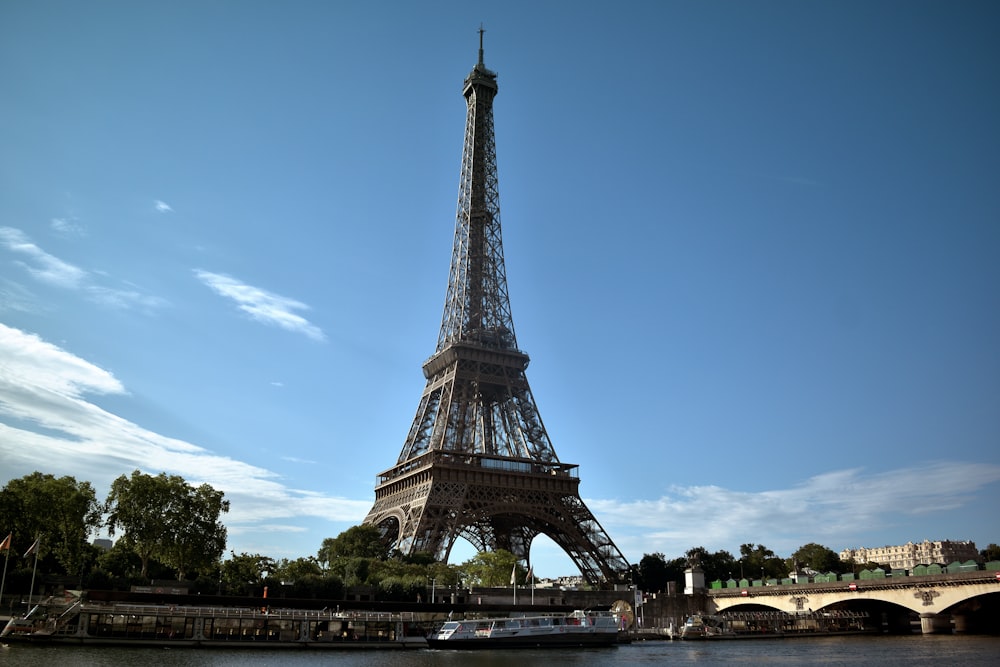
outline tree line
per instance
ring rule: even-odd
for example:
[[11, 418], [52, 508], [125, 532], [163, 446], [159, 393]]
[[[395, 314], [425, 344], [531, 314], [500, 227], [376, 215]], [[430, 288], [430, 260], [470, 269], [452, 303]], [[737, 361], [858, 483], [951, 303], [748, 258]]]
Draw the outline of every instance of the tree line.
[[[648, 592], [658, 592], [667, 590], [669, 582], [683, 582], [684, 572], [691, 564], [697, 564], [703, 570], [706, 582], [734, 579], [761, 580], [786, 578], [794, 571], [812, 570], [816, 572], [842, 574], [880, 567], [885, 570], [891, 570], [889, 564], [870, 562], [860, 563], [853, 560], [841, 560], [837, 553], [825, 546], [815, 543], [809, 543], [800, 547], [787, 558], [780, 557], [762, 544], [746, 543], [741, 545], [739, 559], [726, 550], [711, 552], [700, 546], [688, 550], [685, 556], [668, 560], [662, 553], [645, 554], [634, 568], [634, 581], [639, 588]], [[980, 554], [984, 561], [1000, 559], [1000, 546], [991, 543], [986, 549], [981, 550]]]
[[[227, 530], [220, 518], [230, 509], [223, 493], [206, 484], [193, 486], [177, 475], [134, 473], [116, 478], [104, 502], [99, 501], [92, 485], [69, 476], [59, 478], [38, 472], [8, 482], [0, 491], [0, 540], [4, 540], [11, 569], [5, 581], [7, 593], [27, 593], [36, 563], [39, 581], [58, 579], [79, 588], [121, 590], [159, 580], [185, 580], [193, 593], [260, 596], [267, 585], [273, 595], [304, 598], [340, 599], [348, 587], [367, 586], [378, 599], [417, 601], [435, 589], [441, 593], [458, 588], [508, 586], [513, 572], [518, 582], [526, 582], [527, 573], [514, 555], [506, 551], [482, 552], [462, 564], [438, 563], [430, 553], [404, 555], [387, 546], [377, 527], [358, 525], [323, 540], [315, 555], [291, 559], [274, 559], [263, 554], [226, 552]], [[761, 544], [741, 544], [738, 558], [729, 552], [693, 547], [682, 557], [668, 559], [661, 553], [646, 554], [632, 568], [632, 583], [645, 592], [666, 591], [670, 582], [683, 583], [685, 568], [697, 562], [707, 580], [784, 578], [796, 568], [839, 573], [880, 566], [876, 563], [844, 562], [830, 548], [814, 543], [805, 544], [785, 559]], [[118, 538], [109, 550], [94, 546], [89, 538], [102, 527]], [[985, 560], [1000, 560], [1000, 546], [992, 544], [981, 552]], [[30, 559], [22, 556], [34, 544]]]
[[[189, 576], [209, 572], [216, 567], [226, 545], [227, 531], [220, 517], [230, 509], [223, 493], [206, 484], [196, 486], [189, 484], [181, 477], [162, 473], [155, 476], [135, 471], [129, 476], [123, 475], [114, 480], [106, 499], [101, 502], [90, 482], [80, 482], [71, 476], [57, 477], [39, 472], [9, 481], [0, 491], [0, 530], [8, 534], [7, 553], [31, 550], [33, 555], [32, 568], [43, 574], [77, 579], [80, 586], [117, 577], [148, 582], [150, 577], [185, 579]], [[93, 545], [90, 538], [102, 527], [119, 538], [113, 548], [106, 551]], [[18, 575], [16, 566], [12, 577], [16, 585]], [[21, 562], [20, 569], [27, 569], [28, 563]]]
[[[260, 595], [264, 586], [289, 597], [340, 599], [348, 586], [371, 586], [380, 599], [414, 600], [432, 590], [446, 591], [461, 586], [500, 586], [509, 584], [512, 573], [523, 583], [527, 573], [510, 551], [484, 552], [457, 566], [438, 562], [429, 554], [402, 555], [388, 548], [376, 527], [353, 526], [336, 537], [325, 538], [314, 556], [277, 560], [263, 554], [226, 552], [227, 530], [220, 518], [231, 508], [223, 493], [206, 484], [194, 487], [179, 476], [145, 474], [138, 471], [115, 478], [103, 503], [89, 482], [37, 472], [8, 482], [0, 491], [0, 553], [12, 566], [5, 581], [7, 594], [27, 593], [36, 567], [39, 581], [54, 580], [80, 588], [118, 590], [170, 579], [181, 581], [194, 593], [230, 595]], [[94, 545], [90, 538], [103, 528], [116, 540], [109, 550]]]

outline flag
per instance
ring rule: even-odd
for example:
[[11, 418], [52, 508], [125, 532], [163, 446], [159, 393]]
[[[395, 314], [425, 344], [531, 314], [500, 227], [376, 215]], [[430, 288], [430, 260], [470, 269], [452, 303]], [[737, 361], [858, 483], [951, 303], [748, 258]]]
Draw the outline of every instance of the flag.
[[526, 577], [526, 582], [530, 583], [533, 579], [533, 566], [529, 565], [528, 571]]
[[515, 563], [512, 569], [512, 571], [510, 581], [511, 585], [516, 585], [516, 563]]
[[9, 550], [11, 546], [12, 534], [13, 533], [9, 533], [7, 537], [0, 544], [0, 551]]
[[25, 558], [31, 554], [36, 552], [39, 545], [40, 538], [37, 538], [35, 541], [28, 549], [24, 554]]

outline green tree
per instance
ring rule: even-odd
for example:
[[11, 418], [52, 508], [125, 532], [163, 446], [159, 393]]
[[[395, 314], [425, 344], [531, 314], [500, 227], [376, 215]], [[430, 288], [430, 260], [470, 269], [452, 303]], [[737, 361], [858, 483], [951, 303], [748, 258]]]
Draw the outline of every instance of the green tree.
[[230, 503], [224, 499], [224, 493], [205, 483], [195, 488], [185, 483], [174, 498], [173, 512], [168, 518], [167, 541], [159, 551], [162, 561], [175, 569], [177, 579], [182, 580], [190, 573], [210, 569], [219, 561], [225, 549], [227, 538], [227, 530], [220, 520], [221, 515], [229, 510]]
[[[391, 576], [380, 579], [378, 583], [379, 593], [380, 599], [399, 601], [409, 601], [414, 600], [426, 590], [426, 580], [421, 577], [416, 576], [400, 577]], [[445, 593], [444, 589], [439, 589], [439, 593]]]
[[317, 554], [317, 559], [322, 566], [334, 568], [334, 562], [349, 558], [368, 558], [380, 560], [386, 560], [389, 556], [389, 548], [384, 541], [378, 528], [370, 525], [357, 525], [344, 531], [334, 538], [324, 538]]
[[79, 482], [71, 476], [57, 478], [52, 475], [35, 472], [27, 476], [9, 481], [0, 492], [0, 526], [5, 526], [13, 535], [14, 548], [26, 550], [35, 540], [39, 538], [39, 558], [51, 554], [67, 574], [81, 577], [93, 564], [95, 554], [89, 545], [91, 533], [99, 527], [101, 520], [101, 506], [90, 482]]
[[421, 551], [419, 552], [415, 552], [411, 554], [400, 556], [400, 558], [403, 562], [421, 565], [430, 565], [437, 562], [434, 554], [427, 552]]
[[526, 572], [519, 564], [515, 555], [507, 550], [497, 550], [490, 552], [480, 552], [471, 559], [460, 566], [465, 580], [470, 585], [489, 587], [496, 587], [509, 586], [513, 572], [517, 583], [525, 580]]
[[155, 559], [151, 559], [148, 564], [148, 576], [141, 575], [142, 565], [141, 560], [136, 552], [119, 540], [108, 550], [99, 555], [97, 562], [97, 566], [111, 575], [122, 580], [122, 585], [148, 583], [148, 579], [160, 579], [169, 577], [172, 573], [170, 569]]
[[458, 586], [467, 585], [464, 579], [464, 573], [459, 566], [441, 562], [434, 562], [424, 568], [423, 576], [428, 580], [433, 578], [438, 586]]
[[840, 559], [838, 554], [825, 546], [815, 543], [808, 543], [797, 549], [786, 562], [787, 571], [792, 571], [797, 564], [800, 568], [808, 568], [823, 573], [832, 572], [839, 573], [845, 571], [844, 564]]
[[866, 570], [872, 571], [876, 569], [881, 569], [887, 572], [891, 571], [891, 566], [887, 563], [880, 563], [873, 561], [868, 561], [864, 563], [856, 563], [855, 566], [856, 573], [860, 573], [862, 570]]
[[164, 472], [156, 477], [144, 474], [137, 470], [129, 477], [122, 475], [113, 482], [105, 504], [108, 514], [106, 524], [111, 537], [120, 530], [123, 534], [119, 542], [140, 556], [140, 577], [147, 578], [150, 558], [157, 554], [167, 539], [168, 531], [168, 517], [170, 500], [174, 493], [173, 488], [186, 484], [182, 478], [175, 476], [168, 477]]
[[740, 545], [741, 563], [745, 578], [754, 579], [760, 576], [764, 578], [781, 578], [787, 573], [784, 560], [776, 556], [774, 552], [763, 545], [758, 545], [750, 543]]
[[265, 582], [270, 575], [278, 570], [277, 564], [269, 557], [259, 554], [237, 553], [230, 551], [230, 558], [223, 562], [221, 568], [221, 580], [224, 591], [230, 594], [251, 595], [256, 595], [259, 588], [261, 592]]
[[282, 559], [275, 564], [275, 569], [271, 576], [285, 583], [291, 584], [311, 576], [317, 577], [322, 575], [322, 569], [317, 561], [314, 557], [301, 557], [294, 560]]
[[995, 543], [990, 543], [987, 547], [980, 552], [983, 562], [987, 562], [1000, 560], [1000, 546]]
[[698, 563], [699, 567], [703, 570], [706, 582], [728, 579], [734, 572], [738, 573], [739, 569], [738, 563], [730, 552], [724, 550], [720, 550], [713, 553], [708, 552], [704, 547], [695, 547], [686, 552], [686, 562], [682, 567], [687, 568], [687, 563]]
[[662, 553], [643, 554], [638, 564], [635, 576], [635, 583], [641, 590], [653, 593], [666, 590], [670, 578], [665, 557]]
[[113, 482], [106, 502], [107, 524], [110, 535], [121, 530], [123, 543], [138, 554], [142, 563], [141, 577], [148, 576], [150, 558], [156, 557], [174, 568], [178, 579], [199, 568], [213, 567], [220, 559], [225, 547], [227, 530], [218, 518], [229, 509], [229, 502], [223, 499], [223, 493], [206, 484], [197, 487], [189, 486], [181, 476], [171, 476], [161, 473], [154, 477], [135, 470], [130, 477], [122, 475]]

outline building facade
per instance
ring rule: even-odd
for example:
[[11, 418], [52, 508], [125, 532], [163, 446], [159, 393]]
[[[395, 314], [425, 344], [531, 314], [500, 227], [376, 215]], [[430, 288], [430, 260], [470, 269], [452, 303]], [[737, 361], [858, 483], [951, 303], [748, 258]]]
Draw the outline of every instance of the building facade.
[[839, 556], [842, 561], [853, 560], [857, 563], [866, 563], [871, 562], [887, 565], [894, 569], [910, 569], [922, 564], [927, 565], [935, 563], [945, 565], [955, 562], [964, 562], [969, 560], [980, 561], [981, 557], [973, 541], [930, 541], [926, 540], [920, 543], [909, 542], [904, 545], [868, 548], [846, 549], [840, 552]]

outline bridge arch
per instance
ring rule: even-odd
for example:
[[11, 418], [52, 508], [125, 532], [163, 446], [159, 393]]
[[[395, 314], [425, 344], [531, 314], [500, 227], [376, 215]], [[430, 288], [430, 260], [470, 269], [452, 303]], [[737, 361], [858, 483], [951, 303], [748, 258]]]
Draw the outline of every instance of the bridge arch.
[[982, 571], [930, 577], [913, 577], [858, 581], [749, 587], [738, 589], [714, 589], [708, 592], [708, 608], [713, 613], [759, 609], [769, 609], [793, 614], [808, 611], [836, 610], [861, 611], [879, 615], [891, 631], [909, 632], [910, 620], [920, 618], [923, 632], [958, 631], [983, 631], [984, 625], [997, 632], [1000, 615], [1000, 577], [995, 573]]

